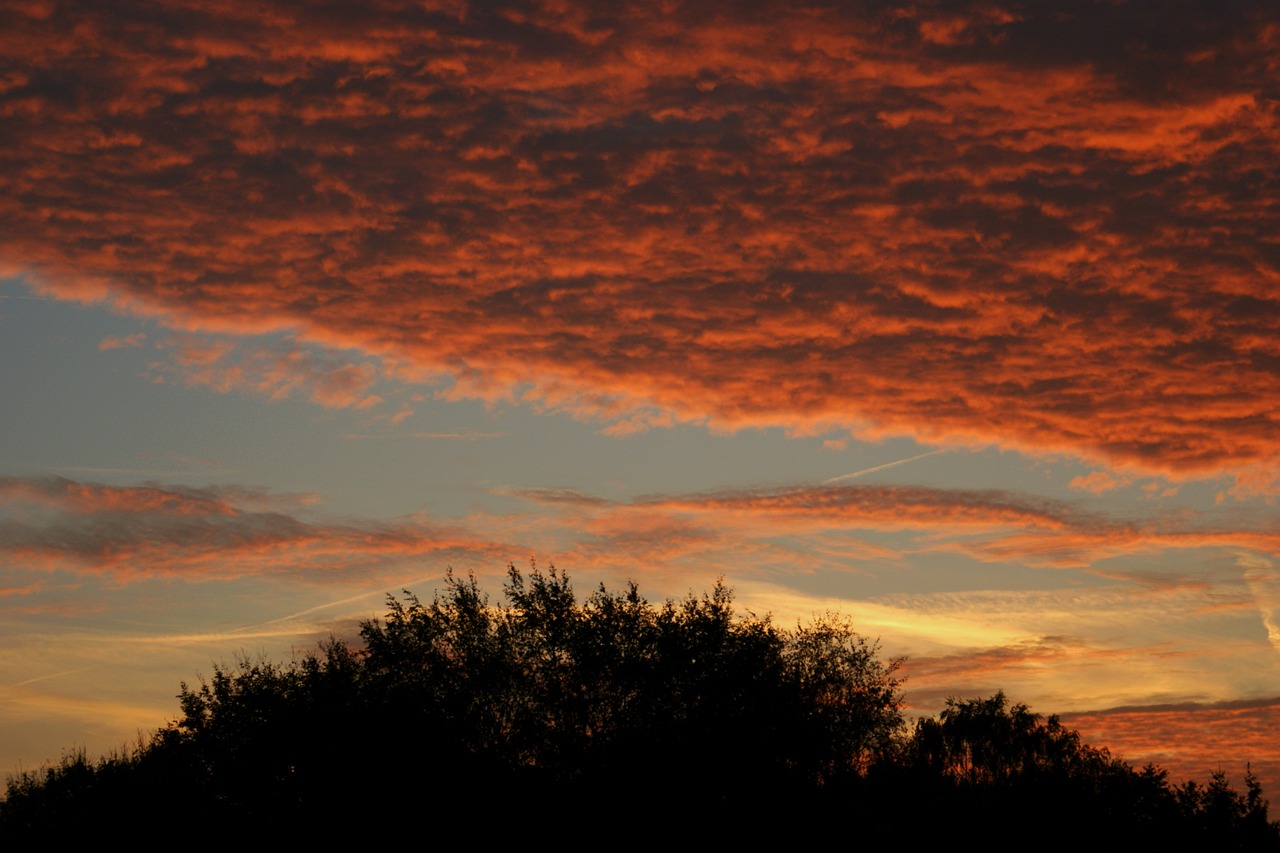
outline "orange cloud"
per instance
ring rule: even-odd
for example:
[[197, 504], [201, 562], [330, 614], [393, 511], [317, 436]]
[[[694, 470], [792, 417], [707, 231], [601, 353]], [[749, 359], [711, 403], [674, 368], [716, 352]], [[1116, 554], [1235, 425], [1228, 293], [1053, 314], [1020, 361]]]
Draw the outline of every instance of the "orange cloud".
[[1129, 484], [1129, 480], [1105, 471], [1094, 471], [1089, 474], [1075, 477], [1068, 484], [1068, 488], [1100, 494], [1117, 489]]
[[[843, 424], [865, 436], [905, 433], [935, 444], [980, 443], [1075, 454], [1175, 476], [1271, 463], [1280, 453], [1276, 419], [1280, 330], [1274, 194], [1265, 189], [1280, 147], [1280, 118], [1274, 100], [1276, 12], [1266, 5], [1193, 3], [1176, 16], [1143, 4], [1085, 3], [996, 14], [983, 4], [838, 5], [805, 11], [765, 3], [726, 17], [686, 3], [663, 9], [626, 3], [588, 12], [575, 4], [411, 4], [381, 0], [342, 13], [299, 5], [265, 14], [257, 5], [228, 0], [207, 6], [54, 4], [14, 8], [0, 32], [0, 252], [60, 296], [113, 300], [177, 328], [245, 334], [290, 330], [306, 343], [357, 349], [417, 374], [452, 377], [454, 395], [516, 399], [602, 421], [615, 433], [684, 421], [716, 426]], [[366, 368], [349, 365], [318, 374], [284, 356], [268, 365], [190, 366], [184, 381], [281, 395], [302, 387], [321, 406], [371, 405]]]
[[[1081, 569], [1151, 590], [1203, 585], [1201, 579], [1104, 568], [1101, 562], [1115, 556], [1206, 548], [1220, 548], [1263, 565], [1280, 553], [1280, 534], [1269, 527], [1231, 526], [1197, 515], [1130, 517], [1095, 514], [1068, 503], [1018, 493], [875, 485], [809, 486], [611, 500], [563, 489], [507, 489], [502, 493], [538, 503], [538, 512], [498, 516], [482, 512], [447, 523], [418, 517], [385, 522], [316, 518], [313, 496], [289, 496], [235, 487], [196, 488], [154, 485], [116, 487], [52, 478], [0, 478], [0, 546], [13, 564], [146, 574], [176, 572], [204, 575], [325, 570], [346, 562], [357, 568], [427, 556], [498, 565], [531, 554], [549, 555], [574, 569], [614, 575], [632, 565], [647, 565], [646, 572], [704, 570], [717, 575], [729, 563], [745, 576], [844, 566], [893, 566], [911, 555], [945, 551], [985, 562]], [[1238, 594], [1229, 601], [1219, 588], [1212, 607], [1271, 613], [1280, 609], [1267, 574], [1253, 569], [1232, 581]], [[483, 531], [502, 528], [508, 541], [499, 543]], [[476, 439], [482, 435], [440, 434], [440, 438]], [[892, 548], [882, 537], [895, 536]]]
[[57, 477], [33, 479], [0, 477], [0, 495], [10, 507], [24, 503], [32, 503], [78, 513], [107, 511], [142, 512], [181, 516], [195, 515], [208, 516], [237, 514], [234, 508], [217, 490], [200, 490], [158, 486], [114, 487], [73, 481]]
[[376, 567], [430, 558], [446, 564], [457, 558], [499, 564], [525, 549], [505, 545], [468, 533], [458, 526], [416, 518], [390, 523], [312, 520], [297, 512], [308, 500], [230, 487], [197, 488], [164, 486], [118, 487], [56, 479], [2, 478], [0, 487], [5, 513], [0, 518], [0, 550], [9, 565], [28, 569], [106, 572], [124, 578], [171, 574], [199, 578], [228, 578], [258, 574], [287, 574], [319, 580], [353, 578]]
[[[1107, 514], [1089, 511], [1075, 504], [1022, 493], [865, 484], [800, 486], [697, 494], [641, 497], [628, 501], [610, 501], [577, 492], [555, 489], [508, 490], [504, 492], [539, 503], [562, 532], [605, 553], [613, 547], [643, 559], [637, 545], [648, 541], [672, 559], [682, 551], [685, 559], [733, 551], [755, 548], [755, 557], [736, 561], [742, 567], [785, 566], [790, 559], [801, 572], [816, 551], [824, 553], [828, 565], [867, 560], [886, 566], [912, 554], [951, 553], [988, 563], [1007, 563], [1030, 567], [1081, 569], [1141, 586], [1184, 585], [1190, 580], [1177, 574], [1124, 573], [1101, 564], [1112, 557], [1207, 548], [1280, 556], [1280, 531], [1263, 519], [1224, 519], [1212, 514], [1183, 513], [1148, 515]], [[895, 534], [896, 547], [888, 550], [880, 540], [886, 534]], [[658, 530], [674, 538], [664, 542]], [[1259, 605], [1280, 608], [1269, 600]]]
[[161, 346], [173, 353], [171, 362], [152, 362], [149, 367], [158, 381], [173, 377], [186, 385], [208, 387], [223, 393], [235, 391], [262, 395], [275, 399], [285, 399], [300, 390], [313, 402], [331, 408], [353, 407], [367, 410], [383, 400], [370, 392], [377, 379], [377, 369], [371, 363], [351, 363], [329, 354], [317, 353], [289, 341], [273, 346], [237, 347], [233, 341], [185, 335], [162, 342]]
[[1280, 722], [1280, 699], [1268, 698], [1210, 704], [1194, 703], [1119, 708], [1107, 711], [1063, 715], [1064, 723], [1079, 730], [1088, 742], [1108, 747], [1134, 764], [1153, 762], [1168, 770], [1173, 781], [1193, 779], [1203, 783], [1214, 772], [1222, 768], [1240, 789], [1247, 765], [1263, 784], [1264, 792], [1274, 802], [1280, 789], [1280, 749], [1274, 735]]
[[122, 348], [136, 348], [141, 346], [147, 337], [143, 332], [123, 337], [111, 336], [105, 336], [97, 348], [101, 351], [105, 351]]

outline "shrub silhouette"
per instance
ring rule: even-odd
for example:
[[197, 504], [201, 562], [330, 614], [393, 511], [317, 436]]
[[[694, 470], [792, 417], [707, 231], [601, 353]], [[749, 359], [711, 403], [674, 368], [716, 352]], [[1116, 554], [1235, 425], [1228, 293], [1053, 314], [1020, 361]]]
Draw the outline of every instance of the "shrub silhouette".
[[419, 839], [445, 825], [483, 827], [486, 839], [568, 838], [575, 832], [617, 833], [623, 821], [628, 838], [664, 836], [670, 823], [687, 836], [718, 842], [780, 831], [819, 838], [854, 819], [911, 826], [913, 838], [950, 839], [955, 833], [1017, 828], [1081, 840], [1198, 842], [1224, 849], [1274, 849], [1280, 845], [1255, 779], [1241, 796], [1219, 774], [1206, 786], [1172, 787], [1156, 768], [1136, 770], [1005, 697], [949, 702], [943, 713], [909, 728], [902, 719], [898, 661], [880, 661], [876, 647], [835, 616], [785, 630], [766, 618], [735, 615], [727, 588], [654, 606], [631, 584], [620, 594], [601, 588], [579, 603], [566, 576], [554, 569], [523, 575], [511, 566], [502, 603], [492, 604], [473, 578], [448, 577], [443, 593], [427, 604], [410, 594], [388, 600], [388, 615], [361, 625], [362, 648], [334, 640], [289, 666], [243, 659], [197, 686], [181, 685], [179, 718], [134, 748], [94, 762], [75, 752], [53, 766], [11, 777], [0, 810], [0, 839], [91, 838], [135, 815], [128, 837], [159, 842], [188, 836], [193, 827], [232, 827], [238, 837], [333, 840], [332, 832], [376, 828], [382, 839]]

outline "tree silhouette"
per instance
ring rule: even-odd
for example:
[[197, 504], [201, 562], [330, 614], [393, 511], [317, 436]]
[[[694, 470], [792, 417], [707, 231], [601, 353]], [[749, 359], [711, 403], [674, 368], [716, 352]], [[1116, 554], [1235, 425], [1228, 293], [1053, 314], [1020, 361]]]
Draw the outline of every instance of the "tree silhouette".
[[1051, 835], [1059, 842], [1086, 843], [1165, 845], [1179, 850], [1193, 844], [1218, 849], [1280, 849], [1280, 830], [1267, 819], [1267, 806], [1255, 777], [1246, 777], [1247, 795], [1238, 794], [1218, 772], [1207, 787], [1190, 782], [1181, 787], [1170, 787], [1166, 772], [1149, 765], [1138, 772], [1108, 751], [1083, 744], [1078, 733], [1063, 727], [1057, 716], [1042, 717], [1021, 704], [1010, 704], [1002, 691], [990, 697], [967, 700], [949, 699], [938, 717], [918, 720], [898, 770], [911, 776], [910, 788], [929, 797], [934, 817], [951, 832], [1000, 824], [1004, 829]]
[[[724, 800], [757, 798], [778, 788], [860, 771], [891, 747], [901, 722], [896, 662], [880, 663], [873, 647], [844, 623], [831, 619], [787, 632], [765, 619], [735, 617], [729, 591], [719, 584], [710, 594], [655, 606], [642, 599], [633, 583], [621, 594], [600, 588], [579, 606], [566, 576], [554, 570], [525, 577], [511, 567], [503, 605], [492, 607], [473, 579], [450, 578], [446, 595], [426, 605], [410, 595], [404, 602], [392, 599], [386, 622], [363, 625], [365, 675], [386, 692], [382, 706], [448, 731], [464, 765], [483, 765], [491, 786], [496, 778], [533, 777], [586, 795], [603, 789], [676, 802], [692, 790], [716, 790]], [[661, 778], [660, 794], [654, 793], [653, 778]]]
[[1056, 714], [1046, 720], [1023, 704], [1010, 705], [1002, 691], [988, 698], [963, 701], [950, 698], [937, 719], [927, 718], [917, 722], [913, 743], [915, 761], [927, 767], [931, 774], [972, 785], [997, 785], [1037, 778], [1077, 777], [1109, 768], [1114, 761], [1106, 752], [1082, 744], [1077, 733], [1062, 726]]
[[905, 726], [897, 661], [880, 661], [875, 646], [834, 615], [786, 630], [765, 617], [735, 615], [727, 587], [654, 606], [631, 584], [619, 593], [600, 588], [580, 603], [563, 572], [510, 569], [501, 602], [492, 604], [473, 577], [448, 576], [443, 592], [426, 603], [409, 593], [388, 599], [388, 616], [361, 624], [359, 648], [334, 640], [291, 665], [243, 659], [196, 686], [181, 685], [178, 719], [137, 746], [94, 762], [78, 751], [52, 766], [11, 776], [0, 810], [0, 840], [24, 844], [49, 837], [89, 841], [132, 817], [129, 838], [157, 843], [185, 837], [196, 827], [226, 827], [242, 838], [332, 842], [332, 832], [376, 829], [383, 841], [416, 841], [446, 825], [483, 828], [486, 839], [566, 838], [585, 832], [600, 838], [663, 836], [668, 820], [709, 841], [759, 840], [766, 831], [826, 838], [832, 824], [910, 826], [913, 838], [951, 841], [957, 834], [1016, 830], [1078, 842], [1197, 844], [1222, 849], [1280, 849], [1280, 835], [1253, 776], [1241, 795], [1219, 773], [1206, 785], [1170, 786], [1165, 773], [1151, 766], [1139, 771], [998, 693], [986, 699], [950, 700], [940, 715]]

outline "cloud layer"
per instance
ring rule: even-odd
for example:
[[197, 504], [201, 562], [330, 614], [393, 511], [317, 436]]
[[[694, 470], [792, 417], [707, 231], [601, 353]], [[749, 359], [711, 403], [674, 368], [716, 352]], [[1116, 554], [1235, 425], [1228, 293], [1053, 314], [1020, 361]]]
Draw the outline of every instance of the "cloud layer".
[[[787, 581], [792, 574], [815, 570], [891, 572], [938, 554], [960, 562], [1013, 566], [1023, 573], [1043, 569], [1076, 570], [1147, 590], [1206, 590], [1230, 576], [1230, 594], [1218, 587], [1215, 608], [1258, 612], [1271, 635], [1280, 601], [1274, 566], [1280, 555], [1280, 533], [1272, 520], [1178, 510], [1141, 515], [1094, 512], [1078, 504], [1016, 492], [881, 485], [810, 485], [649, 496], [617, 501], [567, 489], [501, 489], [494, 495], [523, 501], [501, 514], [477, 505], [468, 516], [445, 520], [417, 514], [387, 521], [325, 516], [315, 496], [280, 494], [238, 486], [193, 487], [167, 485], [113, 486], [55, 478], [0, 478], [0, 553], [14, 567], [104, 572], [122, 577], [176, 574], [223, 578], [279, 572], [307, 574], [324, 583], [327, 571], [353, 578], [370, 567], [429, 562], [438, 571], [450, 562], [487, 571], [535, 556], [606, 577], [639, 570], [674, 577], [686, 572], [718, 574], [733, 564], [735, 577]], [[1206, 548], [1219, 555], [1192, 573], [1176, 558], [1165, 570], [1144, 569], [1132, 559], [1155, 554], [1185, 554]]]
[[105, 573], [124, 580], [169, 575], [198, 580], [279, 574], [309, 577], [314, 582], [348, 582], [379, 566], [429, 558], [444, 563], [461, 555], [498, 562], [507, 559], [509, 549], [473, 536], [454, 526], [417, 518], [388, 523], [307, 518], [305, 508], [310, 499], [231, 487], [202, 488], [163, 486], [118, 487], [53, 478], [0, 478], [0, 554], [13, 569]]
[[1105, 712], [1065, 715], [1066, 725], [1079, 730], [1087, 741], [1105, 744], [1134, 764], [1152, 762], [1169, 771], [1171, 780], [1180, 782], [1191, 778], [1203, 783], [1216, 770], [1224, 770], [1241, 790], [1245, 770], [1251, 770], [1259, 779], [1268, 798], [1274, 801], [1280, 786], [1280, 750], [1276, 747], [1275, 730], [1280, 721], [1280, 699], [1269, 698], [1207, 705], [1190, 703], [1147, 707], [1120, 708]]
[[[1280, 242], [1276, 241], [1280, 16], [1266, 3], [1076, 4], [1067, 9], [1024, 3], [605, 4], [548, 2], [299, 4], [269, 12], [242, 2], [31, 2], [6, 4], [0, 36], [0, 264], [35, 271], [56, 294], [116, 300], [179, 327], [246, 333], [289, 328], [307, 342], [359, 349], [406, 375], [450, 377], [454, 394], [518, 398], [630, 430], [679, 419], [729, 428], [760, 423], [908, 434], [929, 442], [976, 442], [1072, 453], [1169, 474], [1256, 468], [1245, 484], [1274, 483], [1280, 356]], [[359, 365], [310, 392], [323, 405], [360, 404], [372, 377]], [[311, 368], [278, 361], [274, 372]]]

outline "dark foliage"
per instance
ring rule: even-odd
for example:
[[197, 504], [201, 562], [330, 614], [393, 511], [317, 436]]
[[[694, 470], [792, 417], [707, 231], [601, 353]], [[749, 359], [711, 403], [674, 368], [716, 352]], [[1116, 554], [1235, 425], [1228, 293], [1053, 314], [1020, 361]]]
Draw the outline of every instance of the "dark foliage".
[[1081, 742], [1054, 717], [1044, 720], [1002, 696], [949, 704], [940, 716], [907, 728], [901, 716], [897, 665], [878, 660], [875, 647], [835, 617], [784, 630], [765, 618], [735, 616], [727, 589], [654, 607], [631, 586], [621, 594], [600, 589], [580, 604], [562, 573], [510, 569], [504, 603], [492, 606], [473, 579], [449, 578], [445, 594], [425, 604], [413, 596], [390, 600], [386, 621], [364, 623], [360, 650], [336, 641], [289, 667], [246, 660], [179, 694], [181, 717], [136, 748], [93, 762], [77, 752], [53, 767], [12, 777], [0, 812], [0, 839], [91, 837], [124, 824], [126, 837], [174, 840], [202, 827], [246, 837], [332, 838], [332, 832], [366, 829], [384, 838], [414, 838], [459, 821], [478, 821], [487, 837], [566, 837], [595, 828], [659, 838], [675, 825], [714, 841], [780, 831], [823, 837], [855, 817], [911, 827], [913, 837], [1018, 827], [1074, 838], [1209, 840], [1218, 849], [1279, 846], [1255, 779], [1241, 796], [1219, 775], [1206, 786], [1170, 787], [1162, 770], [1137, 770]]
[[905, 750], [891, 770], [896, 783], [928, 801], [936, 826], [973, 831], [995, 827], [1049, 837], [1060, 843], [1101, 845], [1106, 848], [1129, 846], [1227, 850], [1280, 849], [1280, 827], [1268, 821], [1267, 806], [1256, 779], [1247, 775], [1245, 796], [1232, 789], [1220, 771], [1205, 788], [1191, 781], [1180, 787], [1169, 785], [1166, 772], [1150, 765], [1138, 770], [1106, 751], [1082, 743], [1078, 733], [1064, 727], [1056, 715], [1045, 719], [1021, 704], [1010, 705], [1002, 692], [989, 698], [964, 701], [951, 699], [938, 717], [918, 721]]

